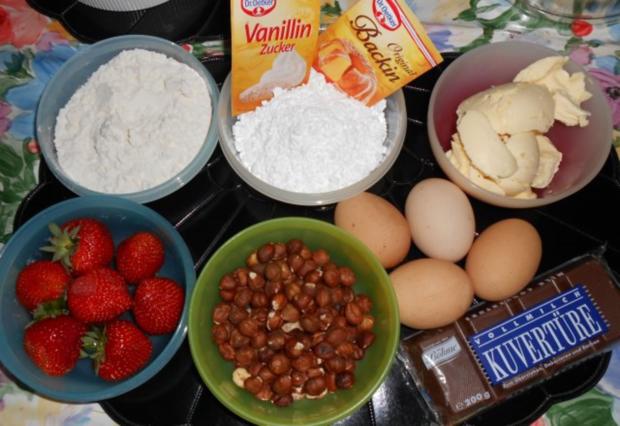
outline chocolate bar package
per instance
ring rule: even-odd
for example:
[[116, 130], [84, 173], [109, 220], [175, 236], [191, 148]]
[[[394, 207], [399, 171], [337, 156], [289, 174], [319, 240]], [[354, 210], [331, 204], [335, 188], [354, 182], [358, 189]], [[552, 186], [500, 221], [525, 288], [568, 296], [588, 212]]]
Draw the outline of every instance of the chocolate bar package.
[[609, 349], [610, 344], [620, 339], [620, 289], [604, 260], [594, 255], [588, 255], [573, 260], [538, 278], [519, 294], [501, 302], [490, 303], [472, 308], [465, 316], [448, 326], [423, 332], [403, 341], [399, 354], [437, 420], [442, 424], [453, 424], [461, 422], [485, 409], [497, 404], [581, 361]]

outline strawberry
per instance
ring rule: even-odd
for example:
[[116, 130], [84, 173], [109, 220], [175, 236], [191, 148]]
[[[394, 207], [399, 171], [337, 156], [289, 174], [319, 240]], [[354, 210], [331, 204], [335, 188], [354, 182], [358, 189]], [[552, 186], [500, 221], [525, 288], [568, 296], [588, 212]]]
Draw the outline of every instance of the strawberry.
[[27, 310], [32, 311], [36, 309], [38, 305], [60, 299], [64, 294], [71, 278], [64, 268], [59, 263], [46, 260], [38, 260], [28, 265], [20, 271], [16, 283], [16, 294], [19, 301]]
[[106, 381], [119, 381], [134, 374], [144, 367], [150, 358], [152, 351], [152, 344], [147, 336], [131, 322], [124, 320], [116, 320], [106, 324], [104, 330], [96, 329], [84, 336], [84, 345], [87, 350], [94, 349], [94, 353], [90, 356], [95, 359], [95, 370], [97, 375]]
[[116, 265], [119, 272], [126, 280], [129, 283], [135, 283], [142, 279], [149, 278], [155, 275], [162, 265], [164, 261], [164, 246], [160, 239], [155, 235], [149, 232], [139, 232], [124, 240], [119, 246], [117, 252]]
[[175, 281], [165, 278], [156, 277], [152, 278], [148, 278], [139, 282], [134, 297], [134, 303], [133, 312], [137, 323], [147, 334], [164, 334], [171, 333], [175, 330], [182, 312], [184, 303], [184, 291]]
[[53, 318], [47, 318], [32, 324], [26, 328], [24, 336], [24, 347], [26, 352], [35, 364], [47, 374], [53, 376], [60, 376], [66, 374], [75, 366], [80, 355], [81, 339], [86, 331], [86, 326], [68, 315], [64, 315]]
[[114, 254], [114, 245], [111, 233], [104, 223], [92, 218], [79, 218], [68, 222], [59, 227], [55, 224], [50, 224], [49, 228], [52, 235], [49, 246], [43, 247], [42, 250], [54, 253], [53, 261], [59, 260], [76, 275], [81, 275], [110, 263]]
[[100, 268], [77, 278], [70, 284], [67, 295], [67, 304], [72, 315], [77, 319], [86, 323], [102, 322], [112, 320], [130, 308], [132, 304], [132, 299], [125, 282], [120, 274], [110, 268]]

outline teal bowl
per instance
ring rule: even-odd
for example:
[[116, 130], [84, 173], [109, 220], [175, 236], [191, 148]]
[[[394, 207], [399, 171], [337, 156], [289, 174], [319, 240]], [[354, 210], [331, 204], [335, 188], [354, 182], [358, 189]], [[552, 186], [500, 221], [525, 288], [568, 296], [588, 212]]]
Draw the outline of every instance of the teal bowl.
[[[188, 248], [178, 232], [167, 220], [149, 208], [122, 198], [106, 196], [91, 196], [70, 199], [45, 209], [20, 227], [8, 242], [0, 256], [0, 271], [2, 283], [0, 290], [0, 322], [3, 328], [0, 334], [0, 363], [19, 381], [37, 393], [56, 400], [68, 402], [88, 402], [99, 401], [115, 397], [127, 392], [146, 382], [164, 367], [180, 347], [187, 332], [187, 321], [190, 299], [195, 282], [195, 275], [192, 258]], [[18, 302], [15, 292], [15, 285], [18, 273], [28, 262], [47, 257], [40, 249], [50, 235], [47, 226], [51, 221], [58, 224], [82, 216], [94, 217], [104, 222], [110, 230], [116, 245], [133, 233], [142, 230], [152, 231], [161, 238], [165, 247], [165, 262], [158, 275], [172, 278], [185, 288], [185, 306], [179, 323], [173, 334], [150, 337], [153, 347], [153, 353], [147, 366], [135, 375], [125, 380], [117, 382], [107, 382], [96, 376], [90, 360], [80, 360], [75, 368], [65, 376], [53, 377], [46, 375], [30, 360], [23, 348], [24, 327], [31, 321], [31, 316]]]
[[[210, 390], [220, 402], [237, 415], [255, 424], [284, 425], [322, 425], [331, 424], [353, 413], [364, 405], [384, 380], [394, 359], [399, 339], [400, 324], [396, 297], [388, 276], [374, 255], [357, 239], [339, 228], [326, 222], [304, 218], [281, 218], [263, 222], [245, 229], [230, 239], [215, 252], [199, 276], [190, 306], [189, 317], [189, 340], [192, 357], [200, 375]], [[357, 277], [357, 282], [353, 288], [356, 293], [363, 293], [369, 296], [373, 302], [372, 314], [376, 320], [374, 328], [376, 339], [356, 368], [354, 386], [348, 390], [339, 390], [318, 400], [299, 400], [287, 407], [278, 407], [269, 402], [260, 401], [243, 389], [236, 386], [232, 381], [233, 363], [223, 360], [211, 337], [213, 309], [220, 300], [218, 285], [221, 277], [240, 266], [244, 266], [246, 257], [255, 249], [267, 242], [285, 242], [293, 238], [302, 239], [312, 250], [323, 248], [329, 252], [332, 260], [338, 265], [352, 267]]]

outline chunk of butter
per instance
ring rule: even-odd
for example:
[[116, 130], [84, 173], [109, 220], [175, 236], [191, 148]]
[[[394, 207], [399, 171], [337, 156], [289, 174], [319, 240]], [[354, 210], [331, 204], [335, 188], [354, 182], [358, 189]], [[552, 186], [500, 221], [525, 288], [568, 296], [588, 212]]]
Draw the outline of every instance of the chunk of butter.
[[515, 159], [500, 138], [491, 125], [487, 117], [482, 113], [476, 110], [470, 110], [461, 116], [457, 123], [457, 129], [465, 151], [470, 160], [482, 173], [492, 178], [502, 178], [510, 176], [517, 170], [517, 164]]

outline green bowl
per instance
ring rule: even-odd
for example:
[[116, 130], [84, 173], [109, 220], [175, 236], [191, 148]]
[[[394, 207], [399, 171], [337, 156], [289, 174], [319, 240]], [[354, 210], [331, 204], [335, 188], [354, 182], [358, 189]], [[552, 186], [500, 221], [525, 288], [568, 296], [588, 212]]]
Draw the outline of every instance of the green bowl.
[[[202, 378], [210, 390], [220, 402], [237, 415], [255, 424], [284, 425], [317, 425], [330, 424], [353, 413], [369, 400], [386, 376], [395, 357], [400, 331], [398, 308], [395, 294], [388, 276], [374, 255], [357, 239], [339, 228], [326, 222], [304, 218], [281, 218], [263, 222], [245, 229], [226, 242], [211, 258], [199, 276], [190, 304], [189, 317], [189, 342], [194, 362]], [[355, 374], [355, 384], [350, 390], [339, 390], [319, 400], [299, 400], [287, 407], [279, 407], [267, 402], [260, 401], [243, 389], [236, 386], [232, 381], [233, 363], [222, 358], [211, 336], [213, 309], [220, 300], [218, 286], [222, 276], [245, 264], [246, 257], [255, 249], [267, 242], [285, 242], [293, 238], [302, 239], [312, 250], [322, 248], [328, 251], [332, 260], [338, 265], [351, 267], [357, 275], [357, 282], [353, 288], [356, 293], [363, 293], [369, 296], [373, 302], [372, 314], [375, 319], [376, 340], [366, 353], [364, 359], [358, 362]]]

